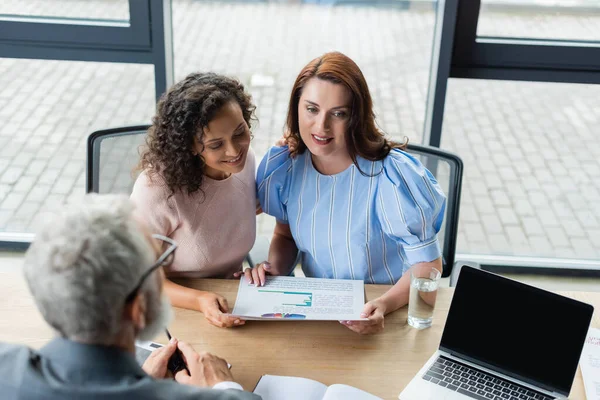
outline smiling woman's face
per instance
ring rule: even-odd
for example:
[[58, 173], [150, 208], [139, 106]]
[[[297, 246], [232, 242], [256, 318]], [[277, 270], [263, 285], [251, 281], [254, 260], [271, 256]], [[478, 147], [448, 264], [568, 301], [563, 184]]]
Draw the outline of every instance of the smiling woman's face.
[[317, 158], [335, 156], [348, 157], [345, 136], [349, 126], [352, 96], [349, 90], [345, 86], [316, 78], [311, 78], [304, 87], [298, 105], [298, 115], [300, 135], [310, 152]]
[[239, 105], [236, 101], [231, 101], [226, 104], [217, 112], [215, 116], [204, 130], [203, 143], [199, 143], [195, 138], [194, 148], [195, 152], [201, 156], [205, 161], [204, 174], [209, 177], [218, 180], [226, 179], [230, 174], [241, 172], [245, 165], [247, 155], [251, 139], [249, 127], [243, 117], [242, 111]]

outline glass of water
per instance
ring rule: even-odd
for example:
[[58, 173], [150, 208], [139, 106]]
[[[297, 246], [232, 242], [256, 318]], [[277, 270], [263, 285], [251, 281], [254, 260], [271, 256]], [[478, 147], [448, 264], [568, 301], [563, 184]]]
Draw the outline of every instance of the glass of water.
[[441, 276], [440, 271], [433, 267], [421, 266], [413, 266], [410, 271], [410, 280], [411, 278], [408, 317], [408, 324], [413, 327], [419, 329], [424, 329], [431, 326], [439, 282]]

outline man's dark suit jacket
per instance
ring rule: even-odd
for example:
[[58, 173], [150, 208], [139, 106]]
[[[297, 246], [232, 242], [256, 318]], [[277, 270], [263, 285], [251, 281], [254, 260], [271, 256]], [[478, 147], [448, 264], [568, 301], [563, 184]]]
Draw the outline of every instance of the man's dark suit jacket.
[[106, 400], [165, 399], [240, 400], [259, 400], [260, 397], [251, 393], [232, 389], [225, 390], [203, 389], [177, 383], [171, 380], [156, 380], [145, 373], [137, 363], [134, 356], [123, 350], [108, 347], [82, 344], [65, 339], [57, 338], [38, 351], [19, 345], [0, 344], [0, 398], [4, 400], [53, 399], [101, 399]]

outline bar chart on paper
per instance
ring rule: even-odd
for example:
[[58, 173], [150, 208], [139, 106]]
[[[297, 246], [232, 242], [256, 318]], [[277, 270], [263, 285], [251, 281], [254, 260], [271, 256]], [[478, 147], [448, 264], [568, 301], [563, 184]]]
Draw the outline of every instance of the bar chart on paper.
[[275, 304], [280, 304], [284, 306], [312, 307], [312, 300], [313, 296], [312, 292], [297, 292], [289, 291], [273, 290], [259, 289], [258, 292], [262, 294], [271, 301]]
[[308, 278], [282, 277], [269, 276], [264, 286], [260, 287], [247, 283], [243, 278], [240, 282], [237, 299], [232, 315], [247, 319], [274, 320], [360, 320], [360, 313], [364, 305], [364, 285], [363, 281]]

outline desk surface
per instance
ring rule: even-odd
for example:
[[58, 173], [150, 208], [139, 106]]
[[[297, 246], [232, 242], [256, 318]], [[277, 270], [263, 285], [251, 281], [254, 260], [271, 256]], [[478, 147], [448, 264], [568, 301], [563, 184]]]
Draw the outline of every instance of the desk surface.
[[[198, 350], [207, 350], [230, 361], [235, 379], [247, 390], [253, 389], [262, 374], [298, 376], [314, 379], [328, 385], [336, 383], [348, 384], [370, 392], [385, 399], [395, 399], [416, 373], [438, 347], [453, 293], [453, 289], [441, 288], [438, 297], [432, 327], [421, 332], [406, 325], [407, 307], [403, 308], [387, 316], [383, 333], [371, 336], [359, 336], [335, 321], [279, 321], [275, 322], [249, 321], [242, 327], [231, 329], [223, 329], [210, 326], [199, 313], [181, 309], [175, 309], [175, 319], [170, 329], [175, 336], [190, 343]], [[16, 273], [0, 273], [0, 342], [16, 342], [39, 348], [52, 338], [52, 332], [38, 313], [21, 275]], [[190, 280], [179, 282], [199, 289], [213, 291], [224, 295], [232, 307], [236, 298], [238, 282], [231, 280]], [[560, 292], [565, 295], [594, 305], [600, 311], [600, 293], [576, 292]], [[570, 399], [586, 399], [579, 369], [571, 393]], [[366, 285], [366, 298], [372, 299], [385, 292], [389, 286], [381, 285]], [[595, 311], [592, 324], [595, 328], [600, 326], [600, 315]], [[166, 337], [156, 340], [166, 344]]]

